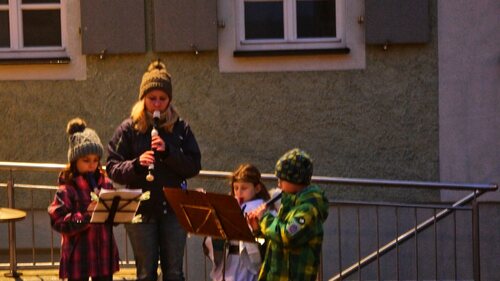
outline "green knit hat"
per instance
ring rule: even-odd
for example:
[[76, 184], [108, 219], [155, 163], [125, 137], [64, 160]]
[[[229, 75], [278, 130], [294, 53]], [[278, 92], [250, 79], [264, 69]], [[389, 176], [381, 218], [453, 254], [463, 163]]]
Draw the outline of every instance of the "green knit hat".
[[91, 129], [86, 127], [87, 126], [84, 120], [79, 118], [74, 118], [68, 122], [66, 131], [69, 136], [68, 161], [71, 162], [78, 160], [80, 158], [90, 154], [96, 154], [101, 160], [103, 153], [103, 147], [99, 138], [95, 131]]
[[309, 155], [305, 152], [297, 148], [295, 148], [287, 152], [277, 161], [275, 169], [275, 175], [280, 179], [288, 181], [297, 184], [304, 184], [308, 185], [310, 183], [313, 172], [313, 165], [312, 160]]
[[152, 90], [157, 89], [163, 90], [168, 96], [171, 101], [172, 99], [172, 90], [171, 77], [166, 68], [165, 64], [158, 60], [151, 62], [147, 70], [143, 75], [140, 87], [139, 96], [139, 100], [142, 100], [145, 96], [148, 93]]

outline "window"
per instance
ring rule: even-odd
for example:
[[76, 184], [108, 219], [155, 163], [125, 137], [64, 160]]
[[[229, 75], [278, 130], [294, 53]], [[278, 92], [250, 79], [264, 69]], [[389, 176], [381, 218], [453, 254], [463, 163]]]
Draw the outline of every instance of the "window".
[[59, 0], [0, 0], [0, 59], [14, 59], [66, 57], [65, 48], [66, 44], [64, 25], [62, 25], [64, 13], [64, 4]]
[[291, 49], [308, 49], [345, 48], [344, 36], [344, 20], [345, 0], [237, 0], [237, 31], [238, 41], [237, 50], [268, 50]]
[[86, 59], [81, 50], [80, 19], [80, 1], [56, 0], [0, 0], [0, 80], [48, 80], [71, 79], [81, 80], [86, 78]]
[[221, 72], [258, 72], [281, 71], [319, 71], [361, 69], [365, 67], [364, 26], [362, 20], [365, 0], [217, 0], [218, 8], [217, 13], [219, 26], [218, 35], [218, 50], [219, 68]]

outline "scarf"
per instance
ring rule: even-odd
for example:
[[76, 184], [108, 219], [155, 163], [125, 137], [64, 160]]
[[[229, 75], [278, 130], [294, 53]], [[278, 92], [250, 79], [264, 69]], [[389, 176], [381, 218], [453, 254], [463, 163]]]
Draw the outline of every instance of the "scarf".
[[[179, 117], [178, 113], [173, 105], [169, 105], [169, 106], [164, 112], [160, 114], [159, 127], [160, 128], [162, 128], [168, 132], [172, 132], [174, 124], [175, 124]], [[146, 120], [148, 127], [154, 126], [153, 125], [153, 114], [145, 110], [146, 114]]]

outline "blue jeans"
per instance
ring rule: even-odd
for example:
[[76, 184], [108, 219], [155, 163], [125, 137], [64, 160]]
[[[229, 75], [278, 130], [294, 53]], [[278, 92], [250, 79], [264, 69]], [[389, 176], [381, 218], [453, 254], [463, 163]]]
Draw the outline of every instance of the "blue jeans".
[[170, 212], [165, 215], [161, 215], [161, 218], [152, 220], [148, 223], [128, 224], [125, 225], [133, 250], [136, 264], [137, 276], [137, 280], [142, 281], [156, 281], [157, 277], [158, 257], [160, 257], [160, 263], [163, 277], [163, 281], [184, 281], [183, 268], [183, 260], [186, 241], [186, 233], [178, 221], [173, 212]]

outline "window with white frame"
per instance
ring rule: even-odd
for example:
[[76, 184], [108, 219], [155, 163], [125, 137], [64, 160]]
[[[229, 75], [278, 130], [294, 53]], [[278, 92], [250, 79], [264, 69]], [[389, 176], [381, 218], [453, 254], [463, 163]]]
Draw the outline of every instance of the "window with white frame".
[[0, 0], [0, 80], [66, 80], [70, 79], [81, 80], [86, 79], [86, 57], [82, 53], [80, 29], [81, 20], [80, 9], [80, 1], [66, 0]]
[[65, 13], [64, 11], [66, 1], [56, 0], [0, 0], [0, 59], [28, 59], [33, 58], [40, 59], [45, 58], [66, 57], [66, 32], [64, 22]]
[[365, 0], [218, 0], [217, 18], [219, 23], [218, 38], [218, 50], [219, 68], [221, 72], [271, 72], [294, 71], [321, 71], [362, 69], [366, 66], [364, 35], [364, 25], [359, 19], [363, 17]]
[[253, 50], [272, 50], [345, 48], [345, 0], [236, 0], [236, 26], [237, 42], [236, 49], [244, 51]]

